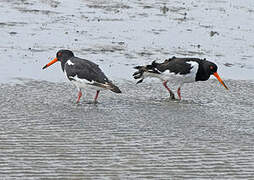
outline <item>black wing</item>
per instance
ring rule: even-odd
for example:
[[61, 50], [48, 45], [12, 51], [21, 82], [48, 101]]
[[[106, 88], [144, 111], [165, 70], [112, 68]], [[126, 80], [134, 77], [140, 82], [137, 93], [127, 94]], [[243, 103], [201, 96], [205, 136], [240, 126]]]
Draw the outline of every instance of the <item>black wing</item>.
[[176, 74], [180, 74], [182, 75], [190, 73], [190, 71], [192, 68], [191, 64], [187, 62], [193, 61], [199, 63], [200, 59], [196, 58], [175, 58], [174, 56], [174, 58], [167, 60], [164, 61], [166, 62], [157, 65], [157, 67], [156, 67], [159, 71], [163, 72], [167, 70]]
[[78, 57], [73, 57], [65, 63], [65, 69], [67, 76], [70, 79], [68, 80], [73, 80], [73, 77], [77, 76], [77, 77], [81, 79], [85, 79], [91, 82], [93, 81], [104, 84], [107, 82], [111, 82], [108, 79], [99, 67], [98, 65], [90, 61], [84, 59], [76, 58]]

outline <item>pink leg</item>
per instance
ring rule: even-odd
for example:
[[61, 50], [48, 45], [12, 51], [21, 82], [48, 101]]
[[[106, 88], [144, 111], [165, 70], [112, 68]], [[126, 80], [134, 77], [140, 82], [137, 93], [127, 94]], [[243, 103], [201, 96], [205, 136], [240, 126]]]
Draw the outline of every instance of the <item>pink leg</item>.
[[78, 98], [76, 103], [79, 103], [80, 99], [82, 95], [82, 93], [80, 89], [78, 93]]
[[170, 94], [170, 98], [173, 99], [175, 99], [174, 93], [171, 91], [167, 85], [167, 81], [164, 81], [163, 83], [164, 87], [168, 90]]
[[180, 86], [177, 91], [177, 92], [179, 99], [180, 101], [181, 99], [181, 97]]
[[96, 95], [94, 99], [94, 102], [97, 102], [97, 100], [100, 90], [97, 90], [96, 93]]

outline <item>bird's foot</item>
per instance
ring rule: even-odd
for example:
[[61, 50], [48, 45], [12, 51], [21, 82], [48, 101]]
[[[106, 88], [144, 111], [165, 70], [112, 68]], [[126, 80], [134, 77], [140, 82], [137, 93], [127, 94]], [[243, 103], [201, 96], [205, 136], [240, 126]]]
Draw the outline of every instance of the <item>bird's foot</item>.
[[179, 99], [180, 101], [181, 99], [181, 97], [180, 86], [177, 91], [177, 92]]
[[94, 104], [98, 103], [97, 98], [98, 100], [98, 96], [100, 91], [98, 90], [97, 89], [96, 94], [94, 100]]
[[78, 104], [82, 95], [82, 92], [80, 90], [78, 93], [78, 98], [76, 102]]
[[164, 81], [163, 84], [166, 89], [167, 89], [170, 94], [170, 98], [171, 100], [175, 100], [175, 95], [174, 94], [167, 85], [167, 81]]
[[175, 100], [176, 99], [174, 93], [171, 92], [170, 94], [170, 98], [171, 100]]

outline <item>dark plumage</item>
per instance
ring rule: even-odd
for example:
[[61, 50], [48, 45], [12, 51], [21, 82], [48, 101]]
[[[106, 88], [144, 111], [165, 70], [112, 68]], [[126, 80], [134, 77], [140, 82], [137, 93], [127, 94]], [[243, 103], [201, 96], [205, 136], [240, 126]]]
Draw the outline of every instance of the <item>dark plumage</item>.
[[138, 69], [138, 71], [133, 74], [134, 78], [137, 79], [141, 79], [136, 83], [140, 83], [147, 77], [154, 77], [158, 78], [162, 80], [165, 87], [169, 92], [172, 99], [174, 99], [174, 93], [170, 90], [166, 84], [169, 81], [175, 80], [179, 83], [179, 87], [177, 91], [177, 93], [179, 97], [180, 100], [181, 98], [180, 89], [183, 84], [186, 83], [191, 83], [197, 81], [204, 81], [208, 80], [211, 75], [214, 75], [226, 89], [228, 89], [217, 73], [217, 65], [205, 59], [193, 58], [179, 58], [173, 57], [169, 59], [167, 59], [162, 63], [158, 63], [154, 60], [150, 65], [142, 66], [137, 66], [133, 68]]
[[73, 52], [69, 50], [59, 50], [56, 55], [56, 58], [42, 68], [44, 69], [56, 62], [59, 61], [61, 62], [61, 67], [63, 71], [66, 75], [69, 80], [76, 85], [79, 91], [77, 103], [79, 102], [80, 98], [82, 95], [81, 88], [84, 87], [84, 88], [89, 87], [97, 90], [95, 98], [95, 102], [97, 100], [98, 96], [99, 93], [101, 89], [108, 89], [116, 93], [121, 93], [120, 89], [111, 82], [105, 75], [99, 67], [98, 65], [88, 60], [79, 58], [74, 56]]

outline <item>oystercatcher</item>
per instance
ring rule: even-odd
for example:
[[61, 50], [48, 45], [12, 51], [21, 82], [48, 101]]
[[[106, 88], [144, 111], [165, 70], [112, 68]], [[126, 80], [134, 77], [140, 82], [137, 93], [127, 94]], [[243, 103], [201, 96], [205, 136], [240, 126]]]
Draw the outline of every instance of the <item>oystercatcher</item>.
[[169, 88], [167, 85], [167, 81], [175, 81], [179, 85], [177, 91], [178, 96], [181, 101], [181, 94], [180, 89], [184, 83], [191, 83], [197, 81], [205, 81], [209, 79], [210, 75], [214, 75], [223, 86], [227, 89], [227, 87], [220, 77], [217, 72], [217, 65], [205, 59], [193, 58], [179, 58], [174, 57], [165, 60], [163, 63], [158, 63], [155, 61], [152, 62], [152, 64], [144, 66], [139, 66], [133, 67], [139, 70], [133, 74], [135, 79], [140, 79], [137, 84], [142, 82], [145, 78], [149, 77], [153, 77], [162, 80], [164, 86], [170, 94], [170, 99], [175, 99], [175, 95]]
[[96, 94], [94, 100], [96, 103], [100, 90], [107, 89], [108, 89], [116, 93], [121, 93], [120, 89], [111, 82], [105, 75], [99, 67], [98, 65], [88, 60], [79, 58], [74, 56], [73, 52], [69, 50], [59, 50], [56, 55], [56, 58], [55, 58], [43, 67], [42, 69], [44, 69], [48, 67], [58, 61], [60, 61], [62, 69], [66, 76], [78, 89], [78, 97], [77, 102], [78, 104], [82, 95], [81, 88], [91, 88], [96, 90]]

